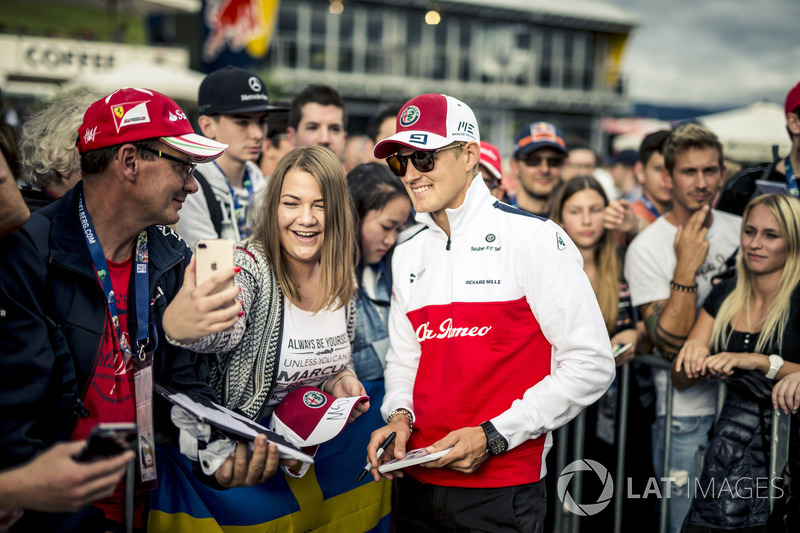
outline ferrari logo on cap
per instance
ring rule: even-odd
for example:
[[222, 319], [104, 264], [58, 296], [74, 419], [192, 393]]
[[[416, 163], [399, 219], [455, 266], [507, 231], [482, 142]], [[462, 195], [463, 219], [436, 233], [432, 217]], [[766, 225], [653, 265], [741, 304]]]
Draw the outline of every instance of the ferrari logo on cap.
[[417, 107], [412, 105], [408, 107], [404, 110], [400, 116], [400, 126], [407, 127], [413, 125], [420, 117], [420, 111]]
[[111, 106], [114, 116], [115, 126], [118, 134], [122, 127], [133, 126], [151, 122], [147, 106], [147, 102], [125, 102], [127, 103]]

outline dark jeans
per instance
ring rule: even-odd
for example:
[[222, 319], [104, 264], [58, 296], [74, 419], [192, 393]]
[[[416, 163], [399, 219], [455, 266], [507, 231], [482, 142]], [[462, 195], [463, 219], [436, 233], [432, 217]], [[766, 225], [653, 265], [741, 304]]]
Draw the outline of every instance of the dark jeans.
[[483, 488], [442, 487], [419, 482], [407, 474], [397, 481], [397, 505], [392, 517], [396, 533], [453, 532], [484, 532], [488, 533], [511, 532], [542, 533], [546, 511], [546, 493], [544, 480], [534, 483], [509, 487]]

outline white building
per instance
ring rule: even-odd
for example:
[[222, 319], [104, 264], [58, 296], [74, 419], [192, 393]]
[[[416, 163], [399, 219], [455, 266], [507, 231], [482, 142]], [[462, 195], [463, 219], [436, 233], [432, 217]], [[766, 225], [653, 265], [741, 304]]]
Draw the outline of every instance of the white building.
[[[558, 2], [539, 0], [438, 0], [435, 4], [441, 22], [436, 25], [426, 24], [426, 14], [434, 3], [423, 0], [408, 0], [400, 4], [386, 0], [283, 0], [270, 48], [262, 66], [287, 94], [295, 94], [309, 83], [324, 83], [337, 88], [348, 101], [351, 132], [384, 104], [401, 103], [424, 92], [440, 92], [459, 98], [473, 107], [481, 123], [482, 137], [500, 146], [502, 153], [509, 154], [515, 131], [526, 122], [548, 119], [561, 127], [567, 135], [576, 135], [588, 140], [600, 130], [594, 125], [598, 116], [627, 113], [631, 106], [619, 68], [622, 49], [636, 21], [629, 13], [595, 0], [562, 0]], [[596, 147], [600, 139], [590, 139]]]

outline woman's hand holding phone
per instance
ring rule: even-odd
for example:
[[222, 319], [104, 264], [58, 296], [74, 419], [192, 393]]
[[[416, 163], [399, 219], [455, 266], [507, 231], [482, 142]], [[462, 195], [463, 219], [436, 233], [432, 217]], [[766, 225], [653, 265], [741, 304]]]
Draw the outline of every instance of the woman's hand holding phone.
[[219, 269], [207, 279], [198, 285], [197, 280], [197, 260], [195, 255], [185, 270], [183, 285], [165, 311], [163, 319], [164, 330], [174, 340], [182, 344], [190, 344], [204, 336], [226, 330], [234, 326], [242, 314], [241, 303], [237, 298], [240, 292], [239, 287], [233, 285], [235, 274], [239, 271], [238, 267], [228, 267]]

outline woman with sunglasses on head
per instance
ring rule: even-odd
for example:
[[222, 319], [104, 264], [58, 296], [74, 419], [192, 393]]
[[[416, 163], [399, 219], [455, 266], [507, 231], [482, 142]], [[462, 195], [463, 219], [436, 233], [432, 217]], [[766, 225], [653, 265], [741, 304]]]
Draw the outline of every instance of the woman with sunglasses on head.
[[[697, 379], [719, 377], [727, 383], [727, 394], [715, 428], [698, 483], [706, 492], [698, 491], [684, 525], [684, 532], [699, 532], [736, 529], [766, 532], [770, 513], [768, 460], [769, 454], [768, 437], [771, 431], [772, 391], [775, 381], [800, 370], [800, 334], [796, 327], [800, 315], [800, 201], [788, 195], [768, 194], [752, 199], [744, 211], [735, 278], [725, 280], [713, 288], [673, 366], [673, 382], [678, 388], [691, 386]], [[732, 491], [718, 490], [722, 486], [730, 486]], [[718, 487], [708, 494], [708, 486]]]

